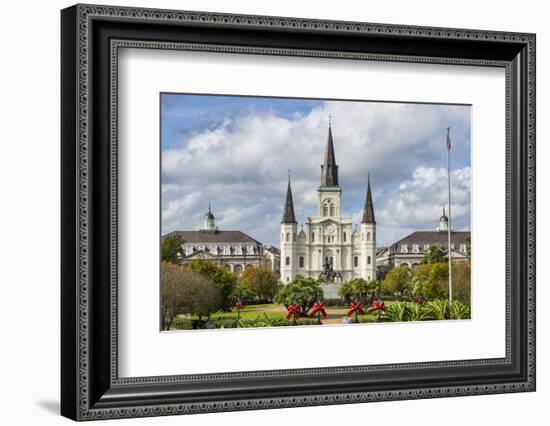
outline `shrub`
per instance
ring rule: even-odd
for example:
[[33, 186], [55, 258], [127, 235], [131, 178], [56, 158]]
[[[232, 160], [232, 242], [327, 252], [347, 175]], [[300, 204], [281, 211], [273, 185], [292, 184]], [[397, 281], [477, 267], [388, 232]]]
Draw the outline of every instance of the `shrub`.
[[438, 299], [438, 300], [429, 301], [425, 305], [428, 310], [432, 316], [436, 320], [442, 320], [449, 319], [449, 304], [447, 300]]
[[388, 306], [386, 311], [382, 313], [381, 319], [384, 321], [393, 322], [403, 322], [408, 320], [408, 313], [407, 304], [404, 302], [397, 302]]
[[235, 275], [224, 267], [207, 260], [199, 259], [193, 259], [187, 266], [188, 269], [194, 272], [202, 275], [207, 278], [219, 288], [221, 297], [218, 307], [216, 310], [227, 311], [231, 310], [233, 303], [233, 296], [236, 285], [237, 279]]
[[453, 300], [451, 306], [451, 314], [453, 319], [470, 319], [470, 311], [471, 311], [470, 307], [464, 304], [457, 300]]
[[294, 280], [280, 289], [275, 298], [275, 302], [287, 306], [293, 302], [301, 304], [301, 315], [305, 316], [309, 310], [317, 300], [323, 298], [323, 291], [318, 281], [312, 278], [306, 278], [300, 275], [299, 275], [294, 278]]
[[430, 312], [425, 306], [414, 304], [407, 307], [408, 312], [407, 313], [407, 321], [421, 321], [433, 319]]

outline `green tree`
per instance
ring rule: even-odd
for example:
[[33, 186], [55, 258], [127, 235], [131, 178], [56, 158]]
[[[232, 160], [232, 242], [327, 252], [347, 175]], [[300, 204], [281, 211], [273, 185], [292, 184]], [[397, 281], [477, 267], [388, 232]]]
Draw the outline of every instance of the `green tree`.
[[343, 299], [344, 303], [345, 303], [349, 304], [355, 295], [355, 290], [353, 281], [348, 281], [344, 283], [343, 283], [339, 289], [338, 290], [338, 295]]
[[407, 266], [400, 266], [392, 269], [386, 276], [382, 284], [382, 288], [385, 293], [393, 295], [396, 294], [400, 296], [407, 292], [410, 288], [411, 282], [411, 269]]
[[428, 264], [444, 262], [446, 258], [444, 248], [441, 244], [435, 243], [430, 245], [423, 258], [420, 264]]
[[225, 311], [231, 310], [233, 303], [233, 298], [237, 280], [236, 276], [225, 267], [207, 260], [199, 259], [194, 259], [186, 266], [193, 272], [198, 273], [208, 278], [220, 289], [221, 295], [221, 299], [218, 310]]
[[161, 257], [162, 261], [173, 263], [179, 263], [182, 256], [182, 247], [185, 242], [178, 234], [174, 234], [166, 236], [162, 241], [161, 250]]
[[287, 285], [282, 286], [275, 297], [275, 302], [281, 304], [288, 305], [294, 302], [299, 303], [301, 306], [302, 315], [306, 315], [309, 310], [317, 300], [323, 298], [323, 291], [318, 281], [313, 278], [306, 278], [300, 275], [298, 275]]
[[444, 299], [448, 297], [448, 263], [433, 263], [435, 264], [426, 265], [429, 272], [428, 275], [427, 280], [424, 286], [424, 296], [426, 300]]
[[246, 288], [255, 294], [261, 299], [272, 301], [278, 288], [278, 280], [276, 276], [272, 271], [265, 267], [250, 267], [245, 269], [245, 270], [239, 279], [239, 286]]
[[453, 300], [456, 300], [468, 306], [471, 304], [471, 265], [469, 261], [465, 261], [461, 262], [452, 262], [452, 276], [453, 296]]
[[471, 257], [471, 236], [469, 233], [465, 238], [466, 248], [466, 253], [469, 260]]
[[221, 301], [221, 296], [220, 289], [210, 280], [204, 276], [193, 272], [179, 265], [173, 264], [169, 262], [162, 262], [161, 267], [162, 303], [162, 308], [163, 330], [169, 330], [178, 314], [194, 314], [200, 317], [204, 315], [207, 316], [216, 311]]

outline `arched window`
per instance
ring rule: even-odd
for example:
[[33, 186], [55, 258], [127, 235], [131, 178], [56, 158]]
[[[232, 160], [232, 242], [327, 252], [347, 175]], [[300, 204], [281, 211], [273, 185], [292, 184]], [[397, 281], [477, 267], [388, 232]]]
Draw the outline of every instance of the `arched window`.
[[240, 265], [235, 265], [234, 268], [234, 273], [238, 276], [240, 276], [242, 272], [242, 266]]
[[285, 259], [285, 265], [290, 265], [290, 257], [287, 256]]
[[359, 262], [358, 256], [354, 256], [354, 267], [358, 267], [358, 262], [359, 264], [358, 260]]
[[329, 259], [326, 255], [325, 260], [325, 264], [328, 264], [329, 260]]
[[334, 216], [335, 214], [335, 209], [334, 205], [330, 205], [330, 216]]
[[367, 232], [367, 241], [370, 241], [371, 239], [371, 233], [369, 232]]
[[311, 241], [314, 242], [315, 240], [315, 234], [316, 233], [312, 232]]
[[299, 267], [302, 268], [304, 267], [304, 258], [305, 257], [301, 256], [299, 258]]
[[371, 263], [371, 256], [368, 256], [367, 259], [367, 264], [370, 265]]
[[333, 258], [331, 255], [330, 260], [330, 264], [333, 264]]
[[328, 207], [326, 204], [323, 208], [323, 216], [326, 216], [324, 217], [328, 216]]
[[346, 242], [347, 236], [346, 232], [344, 232], [343, 235], [343, 241]]
[[289, 242], [290, 240], [290, 233], [286, 233], [286, 242]]

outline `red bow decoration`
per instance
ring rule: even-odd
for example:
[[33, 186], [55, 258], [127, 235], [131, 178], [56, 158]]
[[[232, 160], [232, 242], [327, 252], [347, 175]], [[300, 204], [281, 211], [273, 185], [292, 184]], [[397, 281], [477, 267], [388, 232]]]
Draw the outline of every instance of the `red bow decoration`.
[[298, 319], [300, 316], [300, 304], [295, 304], [297, 305], [288, 305], [287, 310], [288, 312], [286, 318], [289, 319], [291, 318], [294, 313], [296, 319]]
[[320, 313], [323, 317], [327, 317], [327, 313], [326, 312], [324, 303], [314, 303], [312, 310], [310, 314], [310, 317], [314, 317], [317, 313]]
[[347, 313], [348, 318], [349, 317], [353, 315], [356, 312], [363, 315], [364, 311], [362, 307], [362, 302], [360, 301], [356, 303], [352, 303], [349, 305], [350, 309]]
[[235, 304], [236, 309], [239, 310], [243, 309], [244, 306], [240, 300], [238, 300]]
[[383, 301], [381, 302], [375, 301], [373, 305], [369, 308], [368, 309], [368, 313], [371, 313], [377, 311], [381, 311], [385, 312], [387, 309], [384, 302]]
[[415, 302], [418, 306], [419, 305], [423, 304], [423, 298], [419, 297], [418, 296], [415, 300]]

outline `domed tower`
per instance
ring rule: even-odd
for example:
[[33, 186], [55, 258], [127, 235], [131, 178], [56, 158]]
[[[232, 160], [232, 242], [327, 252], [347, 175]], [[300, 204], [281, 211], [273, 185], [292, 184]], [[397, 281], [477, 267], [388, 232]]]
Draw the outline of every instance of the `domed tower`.
[[443, 205], [443, 213], [441, 217], [440, 218], [439, 226], [435, 229], [439, 232], [447, 232], [448, 230], [449, 224], [449, 220], [445, 212], [445, 208]]
[[215, 218], [211, 211], [211, 207], [209, 203], [208, 212], [204, 215], [202, 224], [199, 230], [216, 231]]

